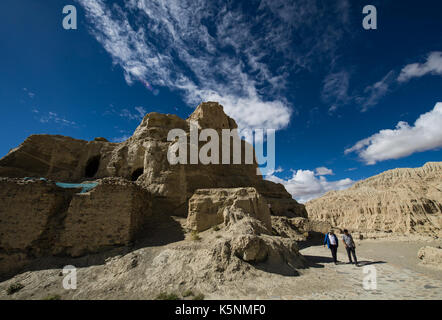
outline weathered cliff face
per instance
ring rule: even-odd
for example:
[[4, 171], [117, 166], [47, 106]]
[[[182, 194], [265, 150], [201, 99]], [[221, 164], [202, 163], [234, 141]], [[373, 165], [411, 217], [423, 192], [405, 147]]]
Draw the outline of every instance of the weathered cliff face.
[[30, 135], [22, 144], [16, 148], [11, 150], [7, 155], [0, 160], [0, 176], [5, 177], [17, 178], [30, 177], [43, 177], [54, 180], [78, 182], [86, 178], [92, 178], [92, 176], [98, 178], [109, 176], [105, 166], [95, 164], [106, 163], [111, 152], [118, 144], [101, 141], [89, 141], [79, 140], [68, 137], [56, 135]]
[[422, 168], [410, 169], [406, 168], [391, 170], [357, 183], [347, 190], [330, 192], [318, 199], [310, 201], [306, 204], [309, 219], [327, 221], [335, 226], [362, 232], [367, 231], [373, 231], [392, 232], [402, 234], [408, 234], [413, 233], [431, 236], [442, 236], [442, 162], [434, 162], [425, 164]]
[[[30, 136], [18, 147], [10, 151], [4, 158], [0, 159], [0, 177], [43, 177], [57, 181], [78, 182], [108, 177], [119, 177], [134, 181], [153, 195], [153, 211], [173, 215], [187, 216], [187, 202], [197, 189], [220, 188], [255, 187], [271, 205], [271, 212], [275, 215], [306, 216], [305, 208], [294, 200], [283, 186], [263, 179], [256, 174], [257, 163], [245, 164], [244, 158], [245, 150], [249, 145], [241, 140], [242, 164], [185, 164], [171, 165], [166, 158], [169, 147], [173, 142], [167, 140], [168, 132], [173, 129], [183, 129], [189, 137], [191, 121], [195, 123], [199, 129], [211, 128], [220, 133], [222, 129], [237, 129], [235, 121], [224, 113], [222, 106], [214, 102], [200, 104], [187, 120], [182, 119], [175, 115], [154, 113], [147, 114], [130, 139], [121, 143], [111, 143], [99, 138], [89, 142], [61, 136], [39, 135]], [[220, 142], [220, 158], [222, 155], [222, 148]], [[186, 147], [190, 149], [189, 138]], [[206, 142], [199, 142], [200, 147]]]

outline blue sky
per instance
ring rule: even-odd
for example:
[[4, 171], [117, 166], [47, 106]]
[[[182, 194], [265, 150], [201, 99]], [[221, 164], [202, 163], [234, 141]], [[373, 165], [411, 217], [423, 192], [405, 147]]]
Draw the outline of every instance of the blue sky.
[[[1, 44], [0, 103], [2, 114], [0, 156], [4, 155], [31, 134], [41, 133], [65, 135], [88, 140], [101, 136], [113, 141], [120, 141], [130, 136], [146, 112], [175, 113], [185, 119], [202, 100], [216, 100], [223, 104], [227, 113], [236, 119], [241, 128], [276, 128], [276, 165], [280, 169], [267, 179], [283, 183], [296, 199], [303, 201], [319, 196], [328, 190], [346, 188], [356, 181], [395, 167], [418, 167], [429, 161], [441, 161], [442, 133], [442, 85], [442, 5], [440, 1], [308, 0], [287, 1], [277, 0], [238, 1], [166, 0], [95, 1], [79, 0], [3, 0], [0, 4], [0, 28]], [[378, 13], [378, 29], [367, 31], [362, 28], [362, 8], [368, 4], [376, 5]], [[62, 8], [71, 3], [78, 9], [78, 30], [62, 29]]]

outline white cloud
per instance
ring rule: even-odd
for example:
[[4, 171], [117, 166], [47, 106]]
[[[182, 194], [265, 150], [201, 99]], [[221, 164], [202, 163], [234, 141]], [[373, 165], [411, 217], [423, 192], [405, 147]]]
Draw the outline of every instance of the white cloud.
[[[366, 87], [362, 94], [360, 94], [355, 97], [347, 94], [348, 86], [345, 81], [345, 73], [335, 74], [336, 77], [335, 82], [330, 83], [329, 91], [331, 96], [336, 98], [335, 104], [331, 106], [330, 111], [335, 111], [339, 105], [354, 101], [361, 105], [361, 112], [365, 112], [374, 106], [378, 104], [381, 99], [392, 89], [397, 82], [402, 83], [416, 77], [421, 77], [428, 74], [438, 75], [442, 75], [442, 52], [433, 52], [429, 54], [425, 63], [415, 63], [407, 65], [403, 68], [397, 77], [397, 71], [392, 70], [385, 75], [380, 81]], [[324, 90], [327, 88], [324, 84]], [[333, 76], [330, 80], [334, 80]], [[324, 81], [326, 85], [328, 82]]]
[[270, 170], [269, 169], [268, 175], [273, 175], [275, 173], [280, 173], [284, 171], [284, 170], [280, 165], [278, 168], [273, 170], [274, 171]]
[[[339, 5], [330, 4], [334, 9], [341, 8], [343, 13], [336, 19], [319, 0], [299, 0], [292, 4], [284, 1], [261, 1], [254, 17], [244, 15], [241, 7], [225, 1], [181, 0], [130, 0], [125, 2], [124, 10], [116, 4], [108, 5], [103, 1], [76, 0], [84, 7], [93, 34], [111, 56], [114, 62], [122, 67], [127, 82], [141, 81], [152, 91], [152, 85], [167, 87], [172, 90], [179, 90], [188, 104], [194, 107], [202, 101], [215, 100], [224, 105], [226, 113], [236, 119], [240, 128], [264, 128], [281, 129], [289, 124], [293, 106], [286, 101], [283, 91], [291, 71], [313, 65], [317, 59], [333, 60], [338, 41], [342, 38], [345, 12], [349, 10], [347, 0], [338, 1]], [[305, 33], [302, 42], [293, 46], [293, 42]], [[331, 23], [321, 23], [326, 19]]]
[[292, 196], [293, 198], [302, 203], [304, 203], [310, 200], [320, 197], [330, 190], [342, 190], [351, 186], [356, 182], [353, 180], [348, 178], [335, 181], [328, 181], [324, 176], [317, 177], [314, 171], [308, 170], [293, 170], [293, 174], [292, 177], [286, 180], [280, 178], [273, 175], [266, 176], [266, 180], [272, 181], [276, 183], [280, 183], [284, 185], [287, 190]]
[[241, 129], [246, 128], [271, 128], [278, 129], [286, 127], [288, 125], [292, 111], [290, 109], [283, 101], [264, 101], [260, 98], [258, 96], [255, 88], [251, 87], [249, 96], [244, 97], [236, 95], [222, 94], [215, 91], [208, 91], [195, 89], [190, 97], [188, 97], [188, 101], [195, 104], [199, 101], [216, 101], [223, 105], [225, 112], [237, 121], [238, 125]]
[[434, 110], [421, 115], [411, 127], [407, 122], [400, 121], [397, 125], [395, 129], [388, 129], [382, 130], [371, 136], [358, 142], [351, 148], [345, 150], [345, 154], [356, 152], [363, 161], [367, 164], [372, 165], [380, 161], [403, 158], [414, 153], [437, 149], [442, 147], [442, 103], [440, 102], [435, 105]]
[[407, 65], [403, 68], [397, 80], [400, 82], [405, 82], [413, 78], [417, 77], [421, 77], [428, 74], [437, 75], [442, 75], [442, 52], [433, 52], [429, 54], [425, 63], [415, 63]]
[[318, 167], [317, 169], [316, 167], [315, 173], [316, 171], [316, 175], [320, 176], [329, 175], [334, 175], [333, 170], [329, 169], [325, 167]]

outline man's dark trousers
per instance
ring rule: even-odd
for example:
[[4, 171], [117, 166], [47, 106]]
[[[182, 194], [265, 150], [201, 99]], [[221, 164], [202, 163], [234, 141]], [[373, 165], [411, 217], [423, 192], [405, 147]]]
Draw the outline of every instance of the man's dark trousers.
[[337, 252], [338, 246], [336, 245], [331, 245], [331, 243], [329, 247], [330, 249], [332, 254], [333, 260], [336, 264], [337, 262]]
[[355, 252], [355, 248], [353, 247], [349, 247], [347, 246], [346, 248], [350, 264], [351, 262], [352, 264], [352, 257], [350, 256], [353, 256], [354, 261], [357, 265], [357, 262], [358, 264], [356, 254]]

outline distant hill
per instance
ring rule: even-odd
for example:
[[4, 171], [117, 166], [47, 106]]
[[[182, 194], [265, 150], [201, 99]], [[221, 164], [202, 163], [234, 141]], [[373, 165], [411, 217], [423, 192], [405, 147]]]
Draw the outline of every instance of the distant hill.
[[335, 226], [361, 232], [370, 231], [392, 232], [402, 234], [417, 234], [442, 237], [442, 162], [430, 162], [419, 168], [400, 168], [387, 171], [357, 183], [349, 189], [329, 192], [320, 198], [312, 200], [306, 203], [309, 219], [329, 222]]

